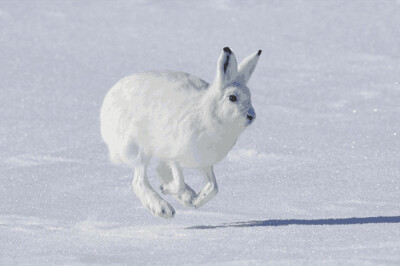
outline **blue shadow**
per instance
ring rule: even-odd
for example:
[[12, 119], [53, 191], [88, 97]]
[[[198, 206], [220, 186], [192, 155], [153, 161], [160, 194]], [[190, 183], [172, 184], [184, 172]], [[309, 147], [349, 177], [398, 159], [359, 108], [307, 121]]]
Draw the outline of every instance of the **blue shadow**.
[[223, 228], [246, 227], [270, 227], [277, 226], [300, 225], [344, 225], [367, 224], [395, 223], [400, 223], [400, 216], [379, 216], [377, 217], [350, 218], [324, 219], [319, 219], [307, 220], [299, 219], [277, 220], [256, 220], [252, 221], [231, 223], [226, 223], [218, 225], [206, 225], [192, 226], [184, 229], [210, 229]]

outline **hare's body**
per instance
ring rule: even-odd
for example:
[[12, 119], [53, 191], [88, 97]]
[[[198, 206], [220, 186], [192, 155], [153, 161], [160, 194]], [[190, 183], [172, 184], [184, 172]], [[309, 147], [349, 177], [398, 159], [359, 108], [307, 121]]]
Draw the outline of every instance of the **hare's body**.
[[[225, 48], [218, 62], [216, 81], [211, 84], [187, 73], [169, 71], [140, 73], [122, 79], [109, 91], [104, 100], [100, 116], [102, 137], [108, 147], [111, 160], [115, 163], [122, 163], [134, 168], [135, 172], [132, 188], [141, 201], [154, 215], [166, 218], [172, 218], [175, 212], [172, 206], [164, 200], [160, 196], [148, 183], [146, 171], [149, 160], [154, 156], [160, 160], [157, 171], [162, 182], [161, 191], [165, 194], [171, 194], [184, 205], [197, 208], [212, 198], [218, 190], [212, 166], [222, 160], [233, 146], [240, 134], [255, 119], [255, 112], [251, 105], [250, 93], [246, 84], [254, 69], [261, 51], [246, 58], [240, 65], [238, 70], [235, 57], [229, 48]], [[198, 168], [202, 173], [208, 182], [198, 195], [184, 182], [182, 168]]]
[[180, 72], [165, 71], [134, 74], [119, 81], [109, 92], [104, 101], [101, 113], [102, 126], [101, 130], [104, 141], [108, 144], [111, 158], [113, 162], [127, 164], [133, 166], [140, 147], [147, 155], [164, 160], [172, 160], [178, 162], [183, 168], [196, 168], [212, 165], [224, 158], [236, 141], [237, 135], [233, 133], [231, 128], [227, 128], [220, 124], [213, 114], [206, 112], [206, 105], [215, 104], [208, 99], [212, 97], [208, 91], [209, 83], [186, 73]]

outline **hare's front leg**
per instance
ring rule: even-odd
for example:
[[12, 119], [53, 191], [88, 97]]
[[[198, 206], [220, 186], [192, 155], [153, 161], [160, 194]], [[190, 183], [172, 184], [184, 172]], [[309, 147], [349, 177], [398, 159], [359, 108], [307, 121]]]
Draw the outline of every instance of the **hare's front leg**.
[[209, 167], [201, 169], [206, 179], [207, 183], [197, 196], [193, 201], [193, 205], [196, 209], [197, 208], [201, 206], [207, 202], [213, 197], [217, 194], [218, 190], [217, 182], [216, 181], [212, 166]]
[[148, 164], [150, 158], [145, 156], [141, 150], [138, 155], [138, 160], [136, 165], [134, 169], [134, 178], [132, 183], [134, 192], [144, 206], [154, 215], [160, 217], [167, 218], [171, 218], [174, 216], [175, 212], [174, 208], [167, 202], [160, 197], [154, 190], [149, 183], [146, 172]]
[[[182, 171], [179, 166], [175, 163], [167, 165], [167, 163], [163, 161], [160, 161], [156, 169], [159, 177], [162, 183], [160, 188], [163, 193], [168, 193], [172, 194], [175, 199], [179, 202], [185, 206], [189, 207], [193, 207], [192, 200], [197, 196], [194, 190], [184, 182], [184, 179]], [[178, 192], [176, 193], [170, 193], [173, 192]]]

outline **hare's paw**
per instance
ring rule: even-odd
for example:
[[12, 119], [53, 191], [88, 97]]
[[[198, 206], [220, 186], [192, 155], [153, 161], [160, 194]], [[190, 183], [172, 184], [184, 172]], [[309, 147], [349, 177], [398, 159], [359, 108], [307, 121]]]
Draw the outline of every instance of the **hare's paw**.
[[170, 182], [166, 184], [162, 184], [160, 187], [161, 192], [166, 195], [168, 194], [173, 195], [179, 195], [183, 193], [184, 191], [183, 187], [182, 187], [177, 184], [173, 182]]
[[175, 209], [167, 202], [158, 195], [155, 191], [145, 189], [148, 191], [142, 191], [142, 193], [136, 193], [144, 207], [145, 207], [154, 215], [158, 217], [167, 218], [165, 219], [172, 218], [173, 218], [175, 214]]
[[193, 200], [192, 203], [195, 208], [199, 208], [200, 207], [206, 203], [217, 194], [218, 190], [218, 186], [217, 188], [216, 184], [208, 183], [210, 184], [207, 184]]
[[159, 203], [161, 204], [153, 206], [153, 211], [151, 211], [153, 215], [164, 218], [169, 219], [169, 218], [173, 218], [175, 214], [175, 209], [167, 202], [163, 200], [164, 201]]
[[193, 203], [193, 200], [196, 196], [196, 194], [194, 190], [190, 187], [187, 185], [185, 185], [185, 189], [183, 193], [179, 195], [175, 195], [174, 198], [183, 205], [187, 207], [194, 207], [192, 201]]
[[203, 198], [199, 196], [197, 197], [195, 197], [192, 202], [193, 207], [197, 209], [198, 208], [202, 206], [205, 202], [204, 203], [204, 198]]
[[169, 219], [169, 218], [173, 218], [175, 214], [175, 209], [167, 202], [159, 197], [158, 198], [154, 198], [153, 200], [147, 202], [147, 206], [146, 204], [145, 206], [153, 215], [164, 218]]

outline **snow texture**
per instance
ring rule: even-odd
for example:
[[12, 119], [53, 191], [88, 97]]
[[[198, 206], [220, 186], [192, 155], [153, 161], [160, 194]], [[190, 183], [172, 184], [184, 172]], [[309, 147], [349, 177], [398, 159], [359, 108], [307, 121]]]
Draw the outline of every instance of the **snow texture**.
[[[84, 265], [93, 264], [134, 265], [180, 265], [184, 264], [275, 265], [311, 264], [318, 265], [400, 264], [400, 1], [388, 1], [184, 1], [3, 1], [0, 7], [0, 265]], [[258, 120], [242, 134], [234, 149], [214, 168], [219, 186], [219, 195], [196, 211], [174, 203], [173, 197], [165, 196], [178, 209], [175, 218], [168, 221], [154, 217], [143, 208], [131, 189], [133, 174], [129, 169], [113, 166], [109, 161], [105, 144], [101, 141], [99, 123], [100, 106], [107, 91], [121, 78], [136, 72], [168, 69], [188, 72], [205, 80], [213, 80], [217, 57], [224, 46], [230, 46], [239, 58], [261, 48], [263, 53], [249, 85]], [[197, 192], [205, 183], [196, 171], [186, 170], [186, 180]], [[154, 188], [158, 185], [153, 161], [148, 172]]]

